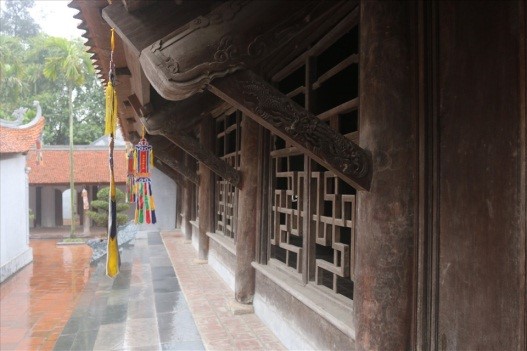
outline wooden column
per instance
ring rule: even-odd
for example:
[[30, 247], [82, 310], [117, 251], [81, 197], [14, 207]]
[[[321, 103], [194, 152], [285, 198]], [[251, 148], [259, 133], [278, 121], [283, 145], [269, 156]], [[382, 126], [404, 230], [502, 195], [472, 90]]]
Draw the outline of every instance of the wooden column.
[[251, 264], [255, 257], [257, 222], [255, 217], [259, 215], [256, 211], [257, 203], [258, 165], [259, 159], [254, 156], [258, 154], [259, 140], [259, 125], [251, 119], [244, 117], [241, 131], [242, 135], [241, 142], [240, 168], [243, 175], [243, 183], [238, 196], [238, 220], [236, 240], [236, 261], [237, 261], [235, 273], [235, 297], [238, 302], [247, 304], [252, 303], [254, 294], [255, 284], [255, 273]]
[[[198, 201], [199, 205], [199, 234], [198, 259], [207, 261], [209, 245], [209, 240], [207, 233], [213, 231], [213, 226], [212, 224], [214, 216], [213, 212], [214, 200], [214, 178], [213, 173], [207, 165], [200, 161], [199, 166], [199, 176], [200, 174]], [[210, 152], [213, 148], [213, 143], [214, 139], [213, 132], [213, 119], [209, 117], [202, 120], [200, 130], [200, 143], [203, 149]]]
[[376, 1], [361, 1], [360, 43], [360, 146], [371, 152], [373, 163], [373, 174], [370, 192], [358, 191], [357, 232], [357, 266], [354, 299], [354, 310], [356, 322], [356, 350], [412, 350], [412, 332], [414, 236], [416, 232], [417, 178], [418, 145], [417, 134], [417, 87], [415, 43], [416, 2]]

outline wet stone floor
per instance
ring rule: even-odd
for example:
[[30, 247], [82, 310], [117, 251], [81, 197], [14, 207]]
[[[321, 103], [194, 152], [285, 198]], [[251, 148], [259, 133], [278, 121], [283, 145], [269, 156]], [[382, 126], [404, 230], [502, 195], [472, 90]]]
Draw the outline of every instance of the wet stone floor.
[[204, 350], [203, 344], [192, 315], [180, 287], [164, 245], [158, 232], [149, 232], [146, 239], [135, 239], [131, 243], [124, 245], [121, 254], [121, 273], [113, 280], [104, 275], [104, 259], [99, 262], [78, 301], [74, 311], [55, 344], [54, 350]]
[[0, 350], [51, 350], [74, 309], [78, 299], [90, 277], [90, 264], [91, 250], [87, 245], [71, 246], [56, 246], [56, 240], [32, 240], [30, 245], [33, 249], [33, 262], [25, 267], [0, 285]]
[[101, 260], [90, 267], [91, 250], [87, 245], [69, 246], [56, 246], [56, 240], [31, 240], [35, 261], [0, 285], [0, 350], [203, 350], [204, 346], [189, 308], [180, 287], [164, 245], [158, 232], [148, 232], [145, 239], [135, 239], [121, 248], [121, 271], [115, 280], [105, 276], [105, 259]]

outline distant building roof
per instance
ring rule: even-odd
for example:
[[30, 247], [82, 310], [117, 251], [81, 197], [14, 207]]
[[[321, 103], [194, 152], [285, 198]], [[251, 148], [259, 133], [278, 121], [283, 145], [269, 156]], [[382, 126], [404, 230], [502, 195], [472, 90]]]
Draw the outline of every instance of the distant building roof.
[[23, 153], [27, 152], [32, 148], [42, 132], [45, 122], [45, 118], [41, 117], [34, 120], [27, 124], [19, 126], [14, 126], [0, 125], [0, 154], [13, 153]]
[[[37, 165], [36, 158], [37, 154], [35, 148], [28, 153], [27, 162], [27, 166], [30, 167], [29, 180], [29, 185], [69, 184], [69, 148], [66, 146], [45, 146], [41, 151], [42, 155], [42, 159], [41, 163]], [[76, 146], [74, 149], [74, 182], [80, 184], [109, 184], [110, 177], [109, 173], [108, 152], [108, 147], [86, 146]], [[127, 164], [124, 148], [116, 148], [114, 151], [114, 163], [115, 179], [116, 183], [125, 183], [127, 175]]]

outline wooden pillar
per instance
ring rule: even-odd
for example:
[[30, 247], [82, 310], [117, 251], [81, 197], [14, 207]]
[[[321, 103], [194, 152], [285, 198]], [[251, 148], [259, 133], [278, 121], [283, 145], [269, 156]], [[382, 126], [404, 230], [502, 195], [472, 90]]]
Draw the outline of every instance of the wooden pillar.
[[357, 350], [412, 350], [413, 279], [414, 239], [416, 227], [418, 141], [417, 134], [417, 70], [415, 38], [417, 6], [415, 2], [377, 1], [361, 1], [360, 38], [360, 145], [372, 153], [373, 165], [373, 174], [370, 192], [358, 191], [357, 234], [357, 265], [354, 304]]
[[240, 168], [243, 176], [243, 182], [238, 196], [238, 220], [236, 242], [236, 261], [237, 261], [235, 273], [235, 299], [241, 303], [252, 303], [255, 289], [255, 274], [254, 269], [251, 264], [255, 259], [255, 255], [257, 223], [256, 218], [259, 215], [256, 211], [257, 206], [258, 172], [258, 158], [254, 156], [258, 154], [259, 140], [259, 125], [254, 121], [248, 118], [244, 117], [241, 131], [242, 135], [241, 142]]
[[[212, 222], [214, 217], [213, 213], [214, 197], [214, 177], [212, 172], [202, 161], [199, 164], [199, 176], [200, 174], [198, 201], [199, 207], [199, 233], [198, 256], [198, 260], [207, 260], [209, 245], [209, 239], [206, 232], [212, 232]], [[209, 150], [213, 150], [213, 119], [209, 117], [202, 120], [200, 130], [200, 142], [203, 148]]]

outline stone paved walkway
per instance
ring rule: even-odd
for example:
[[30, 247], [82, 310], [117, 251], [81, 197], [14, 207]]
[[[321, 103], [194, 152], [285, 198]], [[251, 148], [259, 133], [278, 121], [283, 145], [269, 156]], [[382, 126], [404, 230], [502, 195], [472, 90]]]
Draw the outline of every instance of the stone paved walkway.
[[98, 265], [83, 293], [71, 318], [66, 325], [55, 346], [56, 350], [203, 350], [204, 346], [176, 277], [164, 245], [158, 232], [149, 232], [146, 239], [137, 238], [129, 244], [124, 245], [121, 255], [121, 270], [119, 275], [113, 280], [105, 276], [103, 259]]

